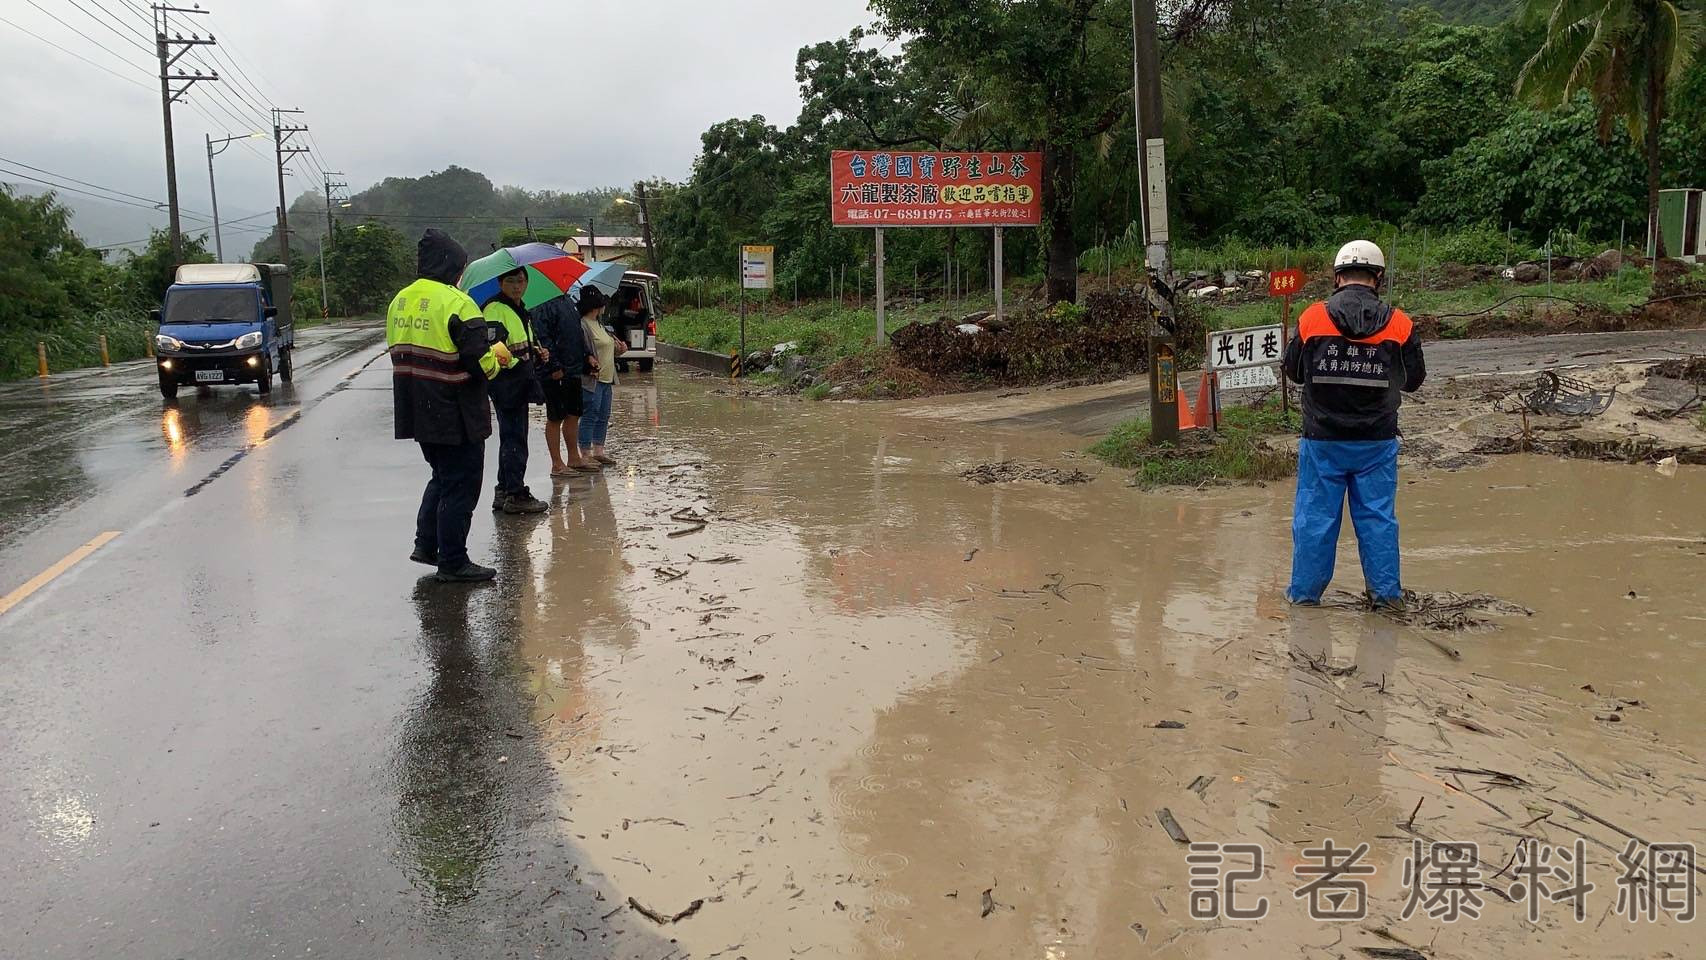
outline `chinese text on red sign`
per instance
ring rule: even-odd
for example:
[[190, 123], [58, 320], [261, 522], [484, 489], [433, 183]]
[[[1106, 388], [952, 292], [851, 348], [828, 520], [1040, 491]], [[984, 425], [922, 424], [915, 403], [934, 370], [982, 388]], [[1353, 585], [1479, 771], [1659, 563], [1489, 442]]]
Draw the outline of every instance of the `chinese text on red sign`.
[[965, 153], [856, 151], [835, 151], [832, 155], [832, 219], [835, 226], [1037, 226], [1040, 222], [1041, 154], [1026, 152], [987, 152]]

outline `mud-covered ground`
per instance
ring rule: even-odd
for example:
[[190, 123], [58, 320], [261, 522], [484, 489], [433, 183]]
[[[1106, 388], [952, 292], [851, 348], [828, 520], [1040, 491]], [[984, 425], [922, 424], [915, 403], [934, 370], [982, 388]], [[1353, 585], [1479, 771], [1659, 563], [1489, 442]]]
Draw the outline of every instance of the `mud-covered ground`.
[[[538, 683], [537, 722], [558, 739], [564, 808], [615, 887], [663, 915], [706, 902], [670, 931], [693, 956], [1357, 956], [1356, 948], [1424, 948], [1437, 957], [1689, 956], [1693, 935], [1678, 922], [1634, 923], [1612, 914], [1626, 831], [1654, 841], [1700, 841], [1699, 648], [1706, 603], [1692, 587], [1706, 562], [1706, 527], [1696, 508], [1706, 477], [1526, 456], [1503, 458], [1479, 471], [1407, 470], [1403, 500], [1409, 585], [1426, 593], [1488, 591], [1535, 612], [1486, 614], [1472, 632], [1440, 631], [1350, 609], [1293, 610], [1284, 604], [1289, 488], [1146, 496], [1072, 456], [1073, 438], [1034, 429], [955, 426], [883, 407], [735, 400], [673, 387], [661, 400], [659, 440], [641, 447], [624, 480], [536, 536], [574, 543], [578, 523], [615, 531], [619, 543], [540, 562], [523, 602]], [[1451, 924], [1403, 915], [1402, 865], [1414, 839], [1477, 842], [1488, 885], [1480, 918]], [[1192, 919], [1185, 846], [1162, 826], [1163, 809], [1189, 840], [1259, 844], [1267, 854], [1261, 878], [1239, 892], [1271, 903], [1264, 921]], [[1327, 836], [1344, 848], [1370, 843], [1368, 920], [1340, 925], [1309, 920], [1293, 869]], [[1585, 836], [1589, 920], [1548, 902], [1533, 923], [1509, 892], [1513, 851], [1526, 837], [1566, 847]], [[965, 469], [1003, 462], [1050, 464], [1095, 475], [1089, 483], [969, 482]], [[1343, 586], [1358, 587], [1352, 551], [1345, 552]], [[595, 601], [575, 605], [590, 579]]]

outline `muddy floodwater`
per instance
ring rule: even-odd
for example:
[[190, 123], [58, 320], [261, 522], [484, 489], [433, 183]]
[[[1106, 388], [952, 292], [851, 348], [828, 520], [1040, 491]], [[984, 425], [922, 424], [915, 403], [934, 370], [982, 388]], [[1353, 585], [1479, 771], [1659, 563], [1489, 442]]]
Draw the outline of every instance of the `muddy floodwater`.
[[[589, 868], [556, 884], [592, 888], [609, 901], [608, 929], [563, 930], [564, 943], [617, 940], [626, 927], [664, 935], [689, 957], [1263, 957], [1282, 956], [1597, 957], [1699, 956], [1699, 932], [1667, 911], [1633, 920], [1618, 911], [1628, 843], [1706, 843], [1700, 732], [1706, 720], [1705, 473], [1508, 456], [1477, 470], [1406, 473], [1401, 491], [1406, 586], [1420, 591], [1486, 592], [1531, 609], [1465, 632], [1437, 632], [1348, 609], [1293, 610], [1285, 604], [1291, 487], [1144, 493], [1077, 453], [1083, 437], [931, 418], [927, 402], [898, 407], [733, 398], [709, 381], [662, 373], [618, 388], [615, 434], [623, 465], [558, 489], [561, 511], [506, 526], [508, 562], [524, 571], [517, 654], [554, 782], [559, 829], [585, 850]], [[1193, 917], [1186, 841], [1260, 846], [1259, 877], [1234, 885], [1234, 907], [1264, 918]], [[1365, 844], [1366, 919], [1332, 923], [1310, 918], [1306, 852], [1329, 838], [1341, 849]], [[1528, 836], [1571, 855], [1582, 839], [1583, 920], [1553, 873], [1536, 901], [1521, 887], [1517, 849]], [[1474, 842], [1473, 875], [1431, 885], [1405, 920], [1412, 841]], [[961, 471], [1008, 459], [1086, 471], [1090, 483], [968, 483]], [[1361, 589], [1348, 527], [1337, 587]], [[1465, 893], [1479, 916], [1428, 916]], [[1665, 890], [1679, 898], [1702, 874], [1683, 869]], [[1227, 854], [1227, 870], [1257, 873], [1242, 850]]]

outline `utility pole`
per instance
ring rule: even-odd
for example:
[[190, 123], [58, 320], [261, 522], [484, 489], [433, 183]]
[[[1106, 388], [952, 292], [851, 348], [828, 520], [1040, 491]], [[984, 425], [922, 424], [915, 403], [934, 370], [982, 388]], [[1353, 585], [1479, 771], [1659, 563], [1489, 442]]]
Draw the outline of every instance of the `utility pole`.
[[324, 171], [324, 195], [326, 207], [327, 227], [326, 237], [320, 245], [319, 256], [322, 302], [322, 318], [329, 318], [329, 294], [326, 269], [326, 250], [329, 245], [333, 245], [335, 236], [333, 214], [334, 193], [338, 188], [347, 187], [347, 183], [330, 179], [335, 175], [342, 175], [341, 172]]
[[216, 186], [213, 161], [215, 154], [211, 134], [205, 134], [207, 150], [210, 191], [210, 196], [216, 245], [216, 258], [219, 262], [223, 262], [223, 254], [222, 239], [217, 202]]
[[588, 223], [589, 249], [588, 262], [596, 261], [597, 257], [596, 234], [594, 219], [589, 216]]
[[272, 111], [278, 191], [277, 224], [282, 263], [288, 266], [290, 261], [288, 219], [284, 184], [285, 166], [290, 158], [297, 154], [310, 152], [304, 147], [290, 147], [286, 145], [290, 137], [307, 130], [307, 126], [287, 126], [282, 124], [282, 115], [303, 113], [300, 109], [283, 109], [274, 107]]
[[[653, 238], [647, 201], [646, 188], [644, 182], [637, 182], [635, 186], [636, 195], [639, 207], [640, 221], [643, 239], [647, 249], [649, 265], [652, 273], [661, 275]], [[796, 281], [796, 300], [797, 298], [797, 279]]]
[[228, 136], [215, 141], [210, 134], [206, 134], [210, 189], [216, 246], [216, 256], [223, 263], [222, 238], [215, 183], [213, 158], [227, 149], [230, 142], [240, 139], [263, 137], [264, 133], [252, 133], [236, 136]]
[[335, 247], [333, 208], [334, 202], [340, 202], [346, 198], [340, 197], [334, 197], [334, 192], [349, 186], [347, 182], [331, 180], [332, 176], [342, 176], [342, 172], [332, 171], [324, 171], [324, 193], [326, 208], [327, 231], [326, 233], [327, 243]]
[[[1142, 199], [1140, 205], [1147, 261], [1153, 278], [1166, 285], [1169, 274], [1165, 157], [1162, 133], [1162, 106], [1156, 0], [1132, 0], [1134, 107]], [[1164, 330], [1156, 330], [1159, 323], [1166, 322], [1170, 304], [1155, 289], [1153, 282], [1145, 288], [1149, 307], [1145, 318], [1150, 387], [1151, 441], [1157, 443], [1177, 440], [1178, 432], [1177, 362], [1173, 337]]]
[[[178, 100], [198, 81], [219, 79], [217, 73], [205, 74], [198, 69], [192, 74], [185, 73], [180, 69], [173, 73], [175, 64], [194, 47], [216, 44], [211, 36], [204, 38], [192, 33], [186, 40], [182, 35], [168, 36], [167, 14], [172, 13], [205, 15], [210, 11], [153, 4], [152, 9], [161, 89], [169, 216], [169, 232], [171, 259], [169, 271], [174, 271], [182, 259], [182, 243], [176, 175], [171, 105]], [[183, 84], [174, 90], [173, 83]]]

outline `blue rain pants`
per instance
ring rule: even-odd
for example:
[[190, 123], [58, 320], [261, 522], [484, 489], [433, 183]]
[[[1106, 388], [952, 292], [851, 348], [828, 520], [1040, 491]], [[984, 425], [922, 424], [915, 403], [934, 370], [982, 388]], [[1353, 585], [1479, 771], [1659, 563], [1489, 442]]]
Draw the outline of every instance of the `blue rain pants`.
[[1292, 530], [1294, 547], [1292, 574], [1287, 596], [1292, 603], [1317, 603], [1332, 579], [1346, 494], [1368, 592], [1377, 601], [1401, 598], [1399, 528], [1395, 511], [1398, 440], [1334, 441], [1304, 439], [1300, 441], [1297, 486]]

